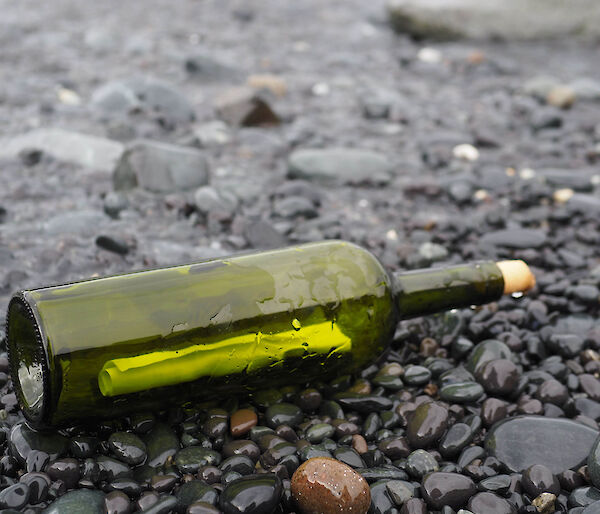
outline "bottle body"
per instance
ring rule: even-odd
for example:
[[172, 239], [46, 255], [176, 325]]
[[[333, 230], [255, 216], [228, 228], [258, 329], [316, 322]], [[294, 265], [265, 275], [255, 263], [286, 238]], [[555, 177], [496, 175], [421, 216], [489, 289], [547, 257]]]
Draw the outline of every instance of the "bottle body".
[[314, 379], [349, 372], [362, 366], [379, 355], [391, 337], [398, 318], [393, 297], [391, 279], [374, 256], [356, 245], [339, 241], [328, 241], [266, 252], [242, 255], [189, 265], [138, 272], [21, 292], [12, 299], [6, 323], [12, 376], [25, 415], [34, 426], [58, 425], [96, 417], [112, 417], [143, 409], [155, 410], [196, 398], [204, 398], [250, 391], [254, 388]]

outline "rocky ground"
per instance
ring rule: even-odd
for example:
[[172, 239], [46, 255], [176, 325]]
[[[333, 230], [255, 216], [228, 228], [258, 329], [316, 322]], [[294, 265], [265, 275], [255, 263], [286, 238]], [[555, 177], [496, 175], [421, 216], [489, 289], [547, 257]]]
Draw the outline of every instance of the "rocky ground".
[[600, 512], [600, 450], [594, 445], [600, 421], [600, 327], [598, 317], [600, 274], [600, 76], [596, 41], [567, 37], [537, 42], [415, 40], [391, 30], [383, 1], [185, 2], [40, 2], [0, 0], [0, 180], [0, 320], [14, 290], [153, 266], [187, 262], [239, 251], [330, 238], [351, 240], [373, 251], [391, 271], [484, 258], [523, 258], [534, 267], [539, 285], [526, 297], [504, 299], [493, 305], [402, 323], [386, 358], [355, 376], [338, 377], [334, 382], [261, 393], [210, 409], [185, 408], [139, 415], [98, 425], [39, 435], [24, 425], [10, 381], [6, 355], [0, 355], [1, 415], [0, 507], [25, 512], [218, 512], [295, 512], [289, 480], [301, 461], [330, 455], [359, 471], [354, 486], [370, 488], [372, 513], [421, 513]]

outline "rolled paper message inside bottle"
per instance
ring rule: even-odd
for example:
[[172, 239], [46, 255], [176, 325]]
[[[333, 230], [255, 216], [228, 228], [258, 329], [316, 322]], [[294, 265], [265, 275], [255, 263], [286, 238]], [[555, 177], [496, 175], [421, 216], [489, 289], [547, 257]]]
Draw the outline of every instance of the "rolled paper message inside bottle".
[[344, 241], [325, 241], [270, 251], [246, 254], [186, 265], [136, 272], [19, 292], [10, 301], [7, 318], [7, 337], [11, 372], [19, 402], [28, 421], [36, 427], [63, 425], [93, 418], [121, 416], [137, 410], [157, 410], [193, 399], [224, 396], [282, 384], [299, 383], [355, 371], [379, 356], [390, 341], [398, 320], [449, 309], [487, 303], [498, 299], [502, 294], [532, 287], [536, 283], [525, 263], [488, 261], [434, 269], [389, 274], [369, 251]]

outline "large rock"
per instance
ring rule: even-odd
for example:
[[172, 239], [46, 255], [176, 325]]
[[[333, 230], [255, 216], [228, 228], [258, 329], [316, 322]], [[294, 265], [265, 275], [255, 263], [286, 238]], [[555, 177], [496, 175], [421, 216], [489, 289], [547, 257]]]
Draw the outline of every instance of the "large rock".
[[123, 152], [124, 146], [119, 142], [103, 138], [57, 129], [52, 128], [48, 129], [38, 129], [15, 137], [10, 139], [0, 140], [0, 158], [15, 159], [23, 152], [39, 151], [46, 154], [57, 160], [72, 163], [88, 168], [101, 171], [111, 171]]
[[590, 453], [599, 432], [585, 425], [567, 419], [551, 418], [536, 416], [518, 416], [511, 418], [507, 418], [494, 425], [487, 435], [485, 442], [485, 447], [489, 454], [495, 457], [508, 469], [512, 472], [520, 472], [535, 464], [542, 464], [551, 470], [554, 475], [569, 469], [576, 469], [583, 464]]
[[592, 39], [600, 37], [600, 3], [593, 0], [398, 0], [389, 0], [388, 5], [388, 14], [395, 31], [416, 36], [443, 40], [461, 38], [481, 39], [530, 40], [563, 37], [577, 35]]
[[140, 187], [152, 192], [163, 193], [179, 191], [187, 191], [206, 184], [209, 177], [209, 165], [204, 153], [195, 149], [150, 141], [142, 140], [134, 143], [126, 150], [114, 170], [113, 177], [113, 185], [116, 190], [123, 190]]
[[170, 83], [150, 77], [141, 76], [128, 79], [108, 82], [93, 92], [91, 100], [93, 106], [99, 110], [109, 114], [127, 114], [139, 110], [158, 115], [167, 125], [192, 121], [195, 117], [194, 109], [189, 100]]
[[288, 177], [304, 179], [327, 185], [340, 184], [359, 184], [363, 183], [386, 184], [390, 182], [392, 169], [391, 164], [385, 156], [372, 151], [358, 149], [340, 148], [330, 148], [328, 149], [304, 149], [295, 151], [290, 155], [288, 165]]

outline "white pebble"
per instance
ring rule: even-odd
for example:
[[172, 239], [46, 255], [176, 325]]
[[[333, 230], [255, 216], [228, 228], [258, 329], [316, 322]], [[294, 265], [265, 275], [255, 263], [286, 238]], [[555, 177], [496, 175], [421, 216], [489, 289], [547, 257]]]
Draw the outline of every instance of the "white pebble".
[[57, 95], [60, 102], [66, 105], [77, 106], [81, 105], [81, 98], [75, 91], [65, 88], [61, 87], [57, 89]]
[[417, 58], [421, 61], [426, 63], [435, 64], [442, 62], [442, 54], [439, 50], [429, 47], [421, 48], [417, 54]]
[[572, 189], [568, 188], [562, 188], [564, 189], [559, 189], [555, 191], [553, 195], [553, 199], [558, 203], [565, 203], [573, 196], [574, 192]]
[[533, 169], [529, 168], [524, 168], [519, 171], [519, 177], [524, 180], [529, 180], [533, 179], [536, 175], [536, 173]]
[[455, 158], [462, 159], [468, 161], [476, 161], [479, 157], [479, 152], [477, 148], [470, 144], [461, 144], [453, 147], [453, 154]]
[[325, 96], [329, 94], [330, 92], [330, 88], [328, 84], [323, 82], [321, 82], [314, 85], [313, 85], [312, 89], [312, 93], [316, 96]]

